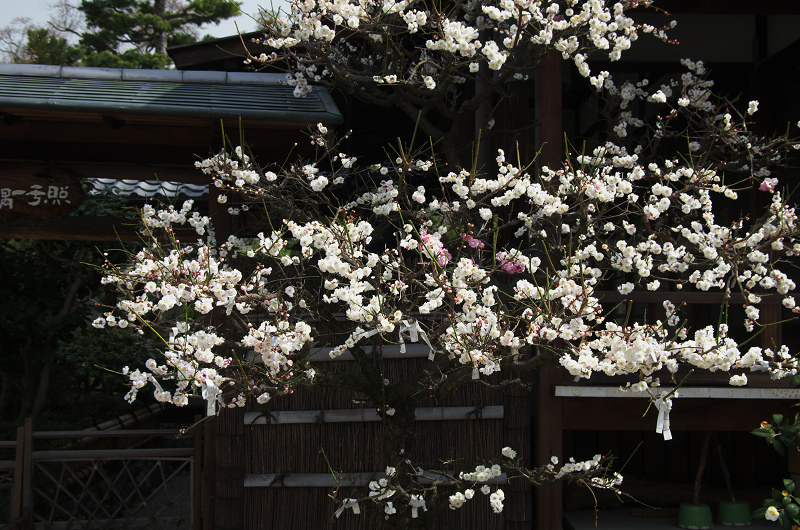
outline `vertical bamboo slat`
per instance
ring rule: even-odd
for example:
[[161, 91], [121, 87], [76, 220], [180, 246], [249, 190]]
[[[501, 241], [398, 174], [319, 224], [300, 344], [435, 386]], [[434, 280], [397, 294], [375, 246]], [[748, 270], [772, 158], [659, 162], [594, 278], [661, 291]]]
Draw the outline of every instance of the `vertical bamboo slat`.
[[[383, 455], [383, 426], [381, 422], [320, 423], [306, 424], [256, 424], [243, 426], [246, 439], [246, 473], [332, 473], [380, 472], [385, 466]], [[276, 486], [245, 488], [243, 503], [237, 507], [244, 515], [244, 528], [248, 530], [267, 528], [304, 528], [377, 529], [379, 521], [371, 520], [366, 505], [359, 516], [348, 510], [337, 519], [333, 515], [337, 506], [329, 497], [334, 488]], [[415, 445], [412, 449], [414, 463], [426, 469], [470, 469], [476, 464], [499, 460], [503, 446], [512, 444], [507, 440], [504, 419], [481, 419], [480, 408], [464, 419], [416, 422]], [[299, 390], [294, 395], [274, 398], [264, 407], [249, 401], [246, 411], [361, 409], [364, 405], [342, 391], [319, 387]], [[504, 515], [493, 514], [486, 496], [479, 494], [459, 510], [447, 510], [430, 524], [428, 528], [480, 528], [489, 530], [504, 527]], [[503, 391], [492, 390], [482, 385], [466, 385], [443, 400], [425, 399], [416, 404], [421, 407], [471, 407], [504, 404]], [[383, 366], [387, 378], [394, 381], [412, 377], [426, 359], [390, 359]], [[512, 402], [520, 416], [511, 421], [520, 431], [516, 433], [517, 443], [529, 446], [530, 438], [523, 432], [528, 418], [527, 397], [521, 392]], [[337, 498], [366, 496], [367, 488], [342, 485]], [[344, 372], [357, 369], [353, 363], [339, 362], [334, 369]], [[442, 489], [438, 501], [446, 504], [450, 491]], [[530, 493], [520, 492], [523, 503], [526, 494], [530, 504]], [[383, 518], [380, 512], [372, 516]], [[512, 501], [507, 499], [507, 509]]]

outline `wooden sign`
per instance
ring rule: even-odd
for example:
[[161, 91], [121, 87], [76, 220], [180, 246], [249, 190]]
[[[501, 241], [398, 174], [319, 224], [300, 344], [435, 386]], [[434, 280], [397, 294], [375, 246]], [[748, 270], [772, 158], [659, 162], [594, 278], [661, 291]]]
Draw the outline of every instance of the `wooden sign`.
[[62, 169], [52, 166], [37, 165], [12, 168], [0, 168], [0, 221], [22, 218], [42, 219], [63, 217], [76, 210], [83, 201], [84, 192], [77, 179]]

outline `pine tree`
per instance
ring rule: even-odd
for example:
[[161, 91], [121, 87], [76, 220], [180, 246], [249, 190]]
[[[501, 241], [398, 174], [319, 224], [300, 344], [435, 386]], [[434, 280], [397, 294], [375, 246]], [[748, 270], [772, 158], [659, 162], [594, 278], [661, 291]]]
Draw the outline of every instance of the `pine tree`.
[[166, 53], [167, 46], [195, 41], [198, 37], [197, 27], [204, 24], [217, 23], [225, 19], [239, 14], [240, 2], [228, 0], [83, 0], [79, 8], [85, 16], [87, 30], [81, 35], [80, 44], [84, 52], [83, 65], [88, 66], [143, 68], [163, 68], [170, 64], [170, 60]]
[[57, 65], [71, 66], [76, 64], [80, 56], [80, 50], [74, 46], [70, 46], [67, 40], [48, 28], [32, 27], [26, 31], [26, 40], [19, 52], [12, 55], [12, 60], [17, 63], [27, 63]]

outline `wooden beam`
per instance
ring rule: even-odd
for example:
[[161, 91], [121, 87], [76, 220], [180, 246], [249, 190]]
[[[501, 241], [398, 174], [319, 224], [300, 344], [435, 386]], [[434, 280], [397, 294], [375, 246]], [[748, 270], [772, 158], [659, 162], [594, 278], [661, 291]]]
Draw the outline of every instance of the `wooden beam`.
[[102, 130], [104, 124], [111, 125], [108, 120], [125, 122], [121, 125], [134, 124], [140, 126], [175, 128], [218, 129], [222, 123], [226, 130], [237, 131], [240, 126], [246, 130], [252, 129], [267, 130], [279, 130], [288, 129], [292, 131], [306, 130], [307, 125], [299, 122], [284, 122], [246, 118], [241, 120], [232, 118], [217, 119], [204, 117], [196, 117], [117, 113], [109, 112], [105, 113], [73, 111], [56, 111], [49, 109], [25, 109], [13, 107], [0, 107], [0, 116], [8, 117], [7, 121], [15, 123], [24, 120], [30, 123], [42, 124], [46, 122], [51, 122], [69, 124], [91, 124], [97, 126], [98, 130]]
[[[79, 241], [140, 241], [139, 224], [134, 220], [125, 217], [65, 217], [61, 219], [35, 222], [30, 220], [20, 219], [0, 223], [0, 239], [72, 240]], [[184, 235], [189, 236], [191, 240], [197, 237], [193, 229], [189, 227], [176, 230], [178, 237], [185, 239]]]
[[[721, 14], [766, 15], [800, 15], [800, 3], [796, 0], [770, 0], [762, 2], [755, 2], [751, 0], [708, 0], [698, 1], [676, 0], [657, 0], [654, 4], [657, 9], [672, 13]], [[653, 8], [638, 8], [637, 11], [648, 12], [653, 12]]]
[[[723, 292], [683, 291], [636, 291], [623, 295], [616, 291], [595, 291], [594, 295], [604, 303], [608, 302], [613, 303], [628, 301], [633, 303], [660, 304], [667, 300], [676, 303], [721, 305], [725, 300], [730, 304], [743, 304], [747, 303], [743, 295], [739, 293], [731, 293], [726, 297]], [[792, 296], [792, 292], [786, 295], [779, 295], [775, 293], [754, 293], [762, 298], [758, 305], [780, 305], [785, 296]]]
[[[374, 408], [364, 409], [310, 410], [298, 411], [282, 411], [244, 412], [244, 425], [310, 424], [327, 423], [362, 422], [378, 422], [383, 420]], [[422, 407], [415, 409], [415, 421], [440, 421], [481, 420], [502, 419], [504, 414], [504, 406], [477, 406], [473, 407]]]
[[[717, 399], [740, 400], [800, 400], [800, 388], [760, 388], [727, 386], [723, 387], [705, 387], [683, 386], [677, 391], [680, 399]], [[617, 386], [560, 385], [555, 387], [555, 395], [560, 397], [569, 398], [650, 399], [647, 393], [630, 390], [626, 391]], [[652, 389], [656, 393], [668, 393], [675, 389], [671, 385]]]
[[[369, 356], [379, 356], [384, 359], [407, 358], [422, 358], [430, 356], [431, 350], [426, 344], [414, 343], [408, 344], [403, 348], [398, 344], [390, 344], [377, 347], [372, 347], [366, 346], [361, 348], [367, 348], [366, 354]], [[352, 354], [347, 350], [340, 355], [334, 358], [330, 358], [330, 352], [334, 349], [329, 347], [315, 349], [309, 357], [309, 361], [314, 362], [349, 361], [355, 360]]]
[[[328, 488], [340, 486], [362, 487], [386, 477], [386, 473], [382, 471], [375, 472], [334, 473], [278, 473], [244, 474], [244, 487], [248, 488], [259, 487], [323, 487]], [[422, 472], [418, 480], [421, 484], [430, 484], [436, 481], [457, 479], [459, 472], [451, 470], [431, 470]], [[504, 472], [480, 484], [504, 484], [508, 482], [508, 477]]]
[[88, 438], [95, 439], [104, 438], [143, 437], [178, 437], [183, 434], [190, 432], [195, 428], [191, 427], [187, 429], [125, 429], [103, 430], [89, 429], [78, 431], [35, 431], [33, 434], [33, 439], [83, 439]]
[[98, 449], [84, 450], [42, 451], [32, 451], [32, 460], [38, 462], [45, 461], [57, 461], [61, 462], [72, 461], [117, 460], [140, 459], [147, 460], [161, 458], [177, 458], [190, 457], [194, 455], [194, 448], [159, 448], [155, 449], [118, 449], [96, 450]]
[[[673, 407], [670, 414], [671, 431], [731, 431], [746, 432], [758, 427], [761, 421], [768, 420], [773, 413], [793, 414], [792, 409], [797, 400], [774, 400], [767, 403], [760, 400], [695, 399], [679, 397], [673, 400]], [[653, 407], [646, 413], [649, 404], [648, 400], [595, 398], [563, 398], [563, 429], [568, 430], [625, 431], [634, 430], [655, 430], [658, 411]]]
[[[111, 164], [65, 163], [60, 165], [77, 176], [85, 178], [110, 178], [120, 180], [155, 180], [196, 184], [210, 184], [210, 176], [205, 175], [198, 169], [184, 165], [176, 166], [141, 164], [136, 165], [130, 164]], [[4, 167], [0, 165], [0, 170]]]
[[0, 139], [17, 141], [26, 140], [39, 142], [52, 141], [68, 141], [72, 143], [137, 144], [199, 146], [207, 146], [213, 143], [214, 133], [219, 128], [209, 121], [205, 127], [194, 127], [168, 126], [128, 123], [118, 128], [109, 127], [98, 123], [80, 122], [73, 123], [53, 120], [44, 121], [34, 120], [22, 120], [12, 125], [0, 126]]
[[133, 165], [146, 161], [154, 165], [182, 165], [187, 168], [192, 168], [195, 161], [217, 152], [219, 143], [199, 146], [185, 145], [181, 146], [144, 143], [103, 143], [99, 138], [97, 142], [71, 143], [68, 135], [60, 139], [52, 138], [48, 141], [37, 141], [36, 139], [20, 140], [12, 136], [0, 141], [0, 160], [12, 162], [57, 163], [115, 164], [119, 163]]
[[133, 220], [120, 217], [66, 217], [61, 219], [37, 222], [21, 219], [0, 223], [0, 239], [72, 240], [83, 241], [139, 241], [138, 227]]

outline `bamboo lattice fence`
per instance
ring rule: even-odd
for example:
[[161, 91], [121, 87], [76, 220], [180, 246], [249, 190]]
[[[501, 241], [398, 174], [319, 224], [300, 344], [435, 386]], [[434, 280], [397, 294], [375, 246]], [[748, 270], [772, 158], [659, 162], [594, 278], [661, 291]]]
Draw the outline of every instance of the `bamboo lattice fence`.
[[[369, 479], [382, 477], [385, 468], [382, 424], [374, 409], [354, 400], [354, 396], [337, 389], [316, 387], [300, 390], [289, 396], [274, 399], [264, 406], [251, 401], [244, 410], [225, 410], [218, 418], [216, 529], [309, 528], [363, 529], [376, 527], [383, 513], [362, 508], [359, 516], [347, 509], [337, 518], [334, 514], [339, 505], [329, 498], [339, 480], [339, 498], [367, 496]], [[461, 387], [445, 400], [425, 399], [418, 403], [415, 426], [414, 463], [426, 470], [469, 471], [477, 464], [499, 459], [502, 446], [513, 446], [524, 456], [528, 456], [530, 441], [528, 396], [522, 389], [507, 388], [502, 391], [478, 384]], [[492, 513], [487, 498], [480, 493], [458, 510], [447, 510], [428, 528], [513, 528], [530, 526], [530, 486], [514, 482], [501, 485], [506, 493], [506, 510], [500, 515]], [[382, 362], [385, 375], [391, 382], [409, 378], [427, 362], [428, 349], [409, 344], [405, 355], [399, 353], [399, 346], [384, 346], [381, 355], [375, 355], [375, 363]], [[335, 363], [335, 371], [355, 373], [357, 366], [346, 358]], [[442, 490], [444, 504], [450, 492]]]

